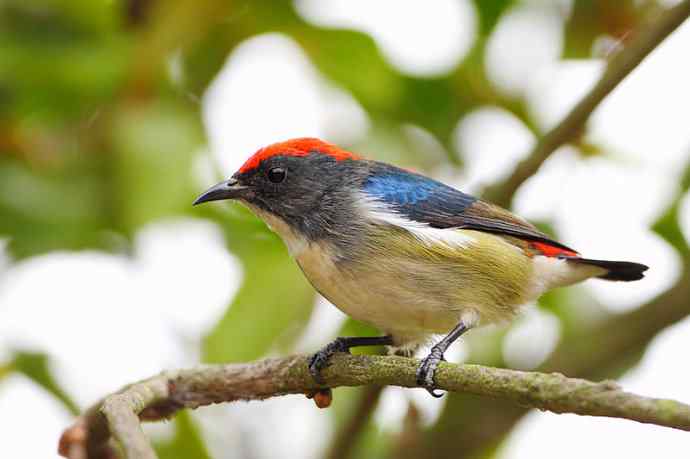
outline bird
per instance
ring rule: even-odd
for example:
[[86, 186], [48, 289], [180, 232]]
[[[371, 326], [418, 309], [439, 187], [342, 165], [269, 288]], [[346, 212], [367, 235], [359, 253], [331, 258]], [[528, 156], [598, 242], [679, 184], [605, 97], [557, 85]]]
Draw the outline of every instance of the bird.
[[265, 146], [254, 153], [230, 178], [211, 187], [194, 201], [194, 205], [216, 200], [235, 200], [245, 205], [285, 242], [287, 249], [315, 290], [346, 314], [381, 330], [382, 336], [339, 337], [315, 353], [309, 360], [309, 369], [317, 384], [325, 384], [321, 374], [334, 354], [359, 346], [385, 345], [406, 356], [442, 334], [416, 369], [416, 383], [435, 397], [441, 396], [433, 377], [449, 346], [467, 331], [481, 325], [509, 322], [546, 291], [594, 278], [616, 281], [637, 281], [649, 267], [639, 263], [584, 258], [576, 251], [548, 236], [526, 220], [505, 209], [416, 172], [366, 158], [316, 138], [297, 138]]

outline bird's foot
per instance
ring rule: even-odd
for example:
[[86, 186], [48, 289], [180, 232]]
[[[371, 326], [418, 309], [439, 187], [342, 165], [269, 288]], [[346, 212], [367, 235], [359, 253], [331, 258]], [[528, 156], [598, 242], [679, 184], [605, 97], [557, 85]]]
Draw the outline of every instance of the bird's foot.
[[320, 372], [329, 365], [330, 358], [335, 354], [341, 352], [349, 353], [350, 349], [350, 346], [345, 338], [338, 338], [328, 344], [312, 356], [309, 362], [309, 371], [313, 378], [318, 384], [323, 385], [325, 382]]
[[433, 397], [438, 398], [442, 397], [443, 393], [437, 391], [437, 387], [434, 380], [435, 372], [440, 362], [445, 360], [442, 351], [434, 347], [428, 355], [421, 362], [416, 373], [416, 381], [418, 385], [425, 388]]

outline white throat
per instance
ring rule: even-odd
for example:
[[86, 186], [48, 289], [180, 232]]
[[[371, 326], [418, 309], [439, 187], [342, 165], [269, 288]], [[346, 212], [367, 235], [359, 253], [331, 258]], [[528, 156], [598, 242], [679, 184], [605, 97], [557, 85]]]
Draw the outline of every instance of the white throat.
[[269, 228], [281, 237], [287, 247], [289, 254], [293, 257], [297, 257], [309, 246], [309, 241], [303, 236], [297, 233], [281, 218], [269, 212], [263, 210], [258, 207], [248, 203], [241, 202], [247, 207], [257, 216], [264, 221]]

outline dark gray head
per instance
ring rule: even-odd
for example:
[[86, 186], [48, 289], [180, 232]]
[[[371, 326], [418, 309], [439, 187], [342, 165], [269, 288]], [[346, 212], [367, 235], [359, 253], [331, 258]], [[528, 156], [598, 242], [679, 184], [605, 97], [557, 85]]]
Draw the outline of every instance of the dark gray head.
[[353, 198], [367, 174], [368, 164], [355, 155], [317, 139], [294, 139], [264, 148], [255, 153], [229, 180], [219, 183], [202, 194], [194, 204], [217, 200], [236, 199], [286, 222], [293, 229], [313, 241], [335, 234], [342, 235], [344, 228], [352, 224], [354, 215]]

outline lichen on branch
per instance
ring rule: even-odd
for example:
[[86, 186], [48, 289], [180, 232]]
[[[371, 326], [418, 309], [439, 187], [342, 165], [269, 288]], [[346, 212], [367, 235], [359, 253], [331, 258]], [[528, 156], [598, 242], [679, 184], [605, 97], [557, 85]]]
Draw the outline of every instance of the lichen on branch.
[[[125, 459], [153, 459], [157, 457], [141, 428], [140, 421], [163, 419], [184, 408], [192, 409], [211, 404], [244, 400], [261, 400], [280, 395], [312, 392], [319, 388], [309, 374], [306, 356], [283, 357], [242, 364], [213, 365], [167, 372], [131, 385], [104, 399], [81, 416], [63, 435], [59, 448], [60, 454], [71, 459], [118, 457], [114, 452], [119, 450]], [[595, 382], [567, 377], [557, 373], [528, 372], [475, 365], [458, 365], [443, 362], [436, 373], [437, 385], [444, 390], [505, 399], [524, 406], [555, 412], [595, 416], [615, 417], [690, 431], [690, 406], [673, 400], [649, 398], [623, 391], [614, 381]], [[376, 385], [392, 385], [411, 388], [416, 387], [415, 374], [419, 360], [394, 356], [356, 356], [341, 354], [335, 356], [323, 375], [328, 387]], [[107, 446], [114, 441], [119, 448]]]

